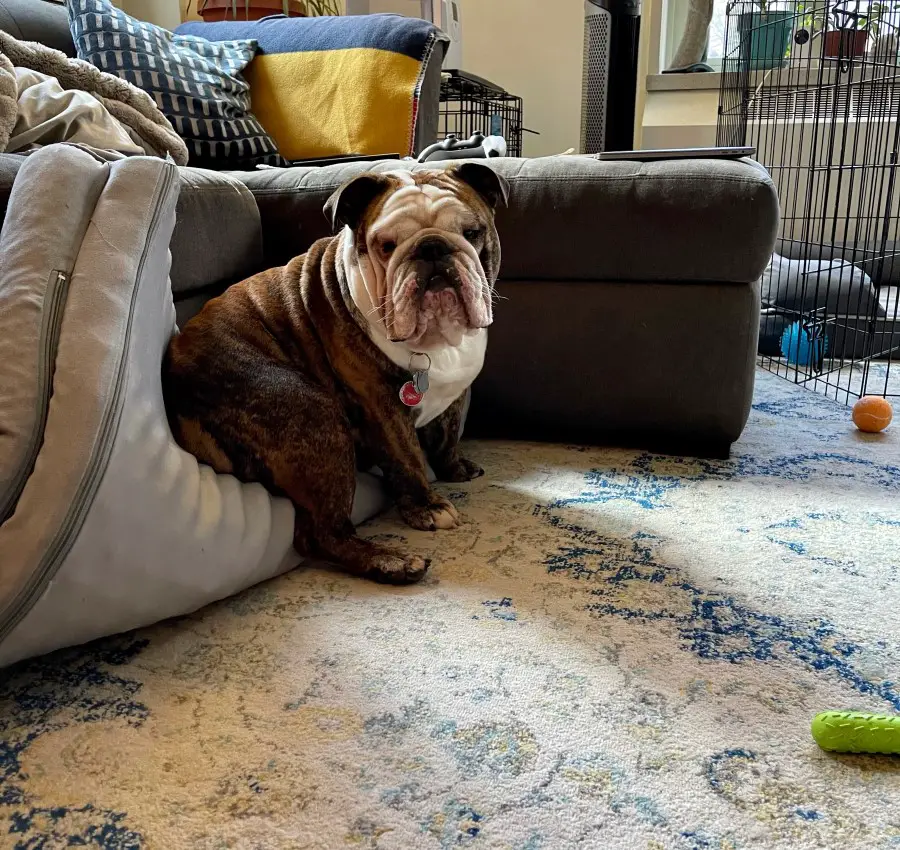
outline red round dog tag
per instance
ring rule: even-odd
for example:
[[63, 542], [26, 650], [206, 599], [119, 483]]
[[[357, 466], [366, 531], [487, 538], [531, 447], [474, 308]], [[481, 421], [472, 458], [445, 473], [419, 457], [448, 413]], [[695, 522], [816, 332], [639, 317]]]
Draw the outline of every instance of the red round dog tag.
[[414, 407], [420, 404], [425, 394], [418, 391], [413, 381], [408, 381], [402, 385], [399, 393], [399, 397], [403, 404], [409, 407]]

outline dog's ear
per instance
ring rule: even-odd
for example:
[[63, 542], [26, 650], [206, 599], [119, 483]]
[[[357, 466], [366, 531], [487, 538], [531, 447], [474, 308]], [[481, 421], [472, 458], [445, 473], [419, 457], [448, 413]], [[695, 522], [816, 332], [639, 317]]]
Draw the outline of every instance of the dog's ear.
[[372, 202], [388, 189], [391, 183], [390, 178], [384, 175], [373, 173], [365, 173], [349, 181], [336, 190], [327, 201], [323, 210], [326, 217], [331, 222], [334, 232], [347, 224], [355, 231]]
[[488, 166], [475, 161], [461, 163], [461, 164], [451, 169], [451, 173], [458, 179], [467, 184], [479, 194], [493, 210], [499, 205], [506, 206], [509, 192], [509, 184], [507, 180]]

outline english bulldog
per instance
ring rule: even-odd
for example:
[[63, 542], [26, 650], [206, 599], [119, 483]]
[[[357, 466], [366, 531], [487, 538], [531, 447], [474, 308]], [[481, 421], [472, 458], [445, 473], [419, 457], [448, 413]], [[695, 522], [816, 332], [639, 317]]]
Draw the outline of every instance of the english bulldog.
[[484, 473], [460, 454], [458, 442], [466, 391], [482, 368], [501, 253], [493, 212], [507, 200], [508, 183], [485, 165], [469, 162], [447, 170], [363, 174], [335, 191], [324, 207], [337, 235], [316, 241], [305, 255], [235, 285], [209, 303], [171, 340], [163, 365], [163, 391], [173, 433], [180, 445], [217, 471], [262, 484], [273, 493], [289, 497], [295, 508], [294, 546], [299, 553], [332, 562], [355, 574], [395, 584], [419, 581], [430, 565], [426, 560], [359, 537], [350, 521], [357, 471], [380, 467], [385, 485], [406, 523], [419, 530], [453, 529], [460, 522], [456, 508], [427, 483], [426, 457], [440, 481], [463, 482]]

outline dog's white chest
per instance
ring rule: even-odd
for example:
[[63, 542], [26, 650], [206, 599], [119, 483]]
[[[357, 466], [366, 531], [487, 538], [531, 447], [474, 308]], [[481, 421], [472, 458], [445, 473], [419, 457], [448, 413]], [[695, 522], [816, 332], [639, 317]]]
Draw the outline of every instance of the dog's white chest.
[[431, 367], [429, 371], [429, 388], [422, 400], [415, 410], [417, 428], [421, 428], [442, 414], [472, 383], [480, 372], [483, 365], [487, 341], [487, 329], [481, 329], [471, 336], [466, 336], [459, 346], [442, 350], [431, 355]]
[[[465, 336], [459, 346], [429, 352], [430, 364], [428, 375], [429, 387], [422, 400], [414, 409], [416, 427], [421, 428], [442, 414], [472, 383], [481, 371], [485, 357], [488, 329], [479, 329], [475, 333]], [[377, 346], [397, 365], [405, 369], [410, 369], [410, 352], [397, 344], [389, 341], [380, 332], [371, 332], [371, 337]], [[416, 357], [417, 365], [423, 358]], [[398, 396], [397, 403], [403, 404]]]

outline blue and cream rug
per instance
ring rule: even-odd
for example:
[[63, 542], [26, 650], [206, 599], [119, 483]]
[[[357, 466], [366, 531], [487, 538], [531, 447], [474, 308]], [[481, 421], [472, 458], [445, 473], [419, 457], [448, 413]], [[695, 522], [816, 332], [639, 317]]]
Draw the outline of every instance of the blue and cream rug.
[[0, 673], [0, 847], [39, 850], [74, 847], [180, 850], [329, 850], [333, 848], [517, 850], [737, 850], [741, 848], [880, 850], [900, 847], [900, 758], [828, 756], [808, 735], [812, 714], [833, 707], [900, 713], [900, 429], [875, 439], [854, 432], [847, 409], [762, 373], [751, 423], [730, 461], [702, 461], [625, 451], [514, 444], [475, 444], [469, 449], [489, 473], [471, 486], [447, 489], [468, 518], [463, 529], [435, 537], [411, 532], [389, 517], [370, 527], [371, 535], [405, 539], [437, 564], [424, 585], [395, 590], [318, 569], [302, 569], [187, 618]]

